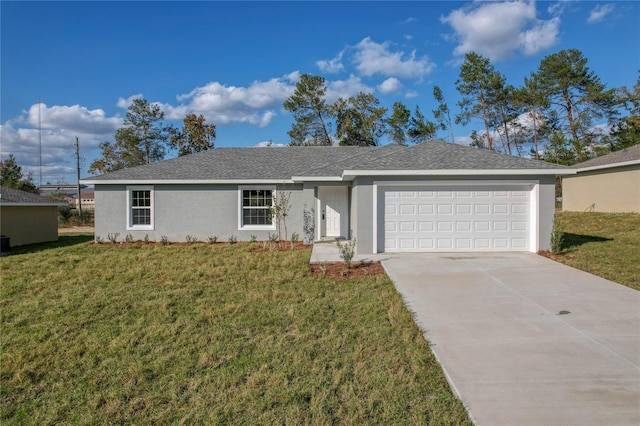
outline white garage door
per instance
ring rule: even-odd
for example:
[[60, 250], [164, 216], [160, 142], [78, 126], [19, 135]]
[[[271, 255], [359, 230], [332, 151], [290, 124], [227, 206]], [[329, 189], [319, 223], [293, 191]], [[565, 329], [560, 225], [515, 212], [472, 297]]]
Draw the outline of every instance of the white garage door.
[[392, 187], [383, 189], [384, 211], [384, 250], [388, 252], [401, 251], [528, 251], [530, 247], [530, 200], [531, 192], [528, 186], [501, 186], [409, 187]]

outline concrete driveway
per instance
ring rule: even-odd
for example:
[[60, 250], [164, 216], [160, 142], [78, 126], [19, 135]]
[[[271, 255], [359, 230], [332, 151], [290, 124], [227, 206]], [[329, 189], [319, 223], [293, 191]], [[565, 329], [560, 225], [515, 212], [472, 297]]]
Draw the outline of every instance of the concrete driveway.
[[640, 292], [563, 265], [534, 254], [408, 254], [388, 256], [381, 261], [424, 333], [455, 390], [468, 409], [473, 420], [478, 425], [640, 425]]

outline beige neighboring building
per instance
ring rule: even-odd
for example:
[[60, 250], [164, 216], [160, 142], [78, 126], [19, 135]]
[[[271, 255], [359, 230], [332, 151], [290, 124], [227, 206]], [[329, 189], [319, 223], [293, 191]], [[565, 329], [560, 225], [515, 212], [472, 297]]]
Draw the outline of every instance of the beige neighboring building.
[[577, 170], [577, 174], [562, 177], [562, 211], [624, 212], [640, 212], [640, 144], [574, 165]]
[[59, 202], [34, 194], [2, 186], [0, 190], [0, 234], [9, 237], [11, 247], [58, 240], [58, 207], [66, 205], [66, 203]]
[[[80, 195], [82, 196], [81, 197], [82, 209], [87, 210], [93, 210], [95, 209], [95, 205], [94, 192], [85, 192]], [[78, 209], [79, 207], [78, 199], [77, 197], [73, 199], [74, 207], [74, 208]]]

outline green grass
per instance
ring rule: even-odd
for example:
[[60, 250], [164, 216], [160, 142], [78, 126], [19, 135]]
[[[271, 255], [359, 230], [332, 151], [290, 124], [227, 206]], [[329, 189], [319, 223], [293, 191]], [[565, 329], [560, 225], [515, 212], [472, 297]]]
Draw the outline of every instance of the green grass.
[[635, 289], [640, 289], [640, 214], [577, 213], [569, 212], [564, 212], [556, 214], [556, 223], [564, 232], [563, 252], [559, 255], [551, 255], [555, 260], [619, 283]]
[[90, 236], [60, 236], [60, 242], [14, 250], [12, 255], [0, 260], [2, 279], [0, 306], [2, 318], [0, 424], [167, 424], [415, 424], [471, 424], [463, 406], [452, 394], [440, 367], [387, 276], [357, 278], [343, 283], [310, 274], [308, 264], [310, 250], [252, 253], [250, 244], [216, 244], [127, 246], [89, 243]]

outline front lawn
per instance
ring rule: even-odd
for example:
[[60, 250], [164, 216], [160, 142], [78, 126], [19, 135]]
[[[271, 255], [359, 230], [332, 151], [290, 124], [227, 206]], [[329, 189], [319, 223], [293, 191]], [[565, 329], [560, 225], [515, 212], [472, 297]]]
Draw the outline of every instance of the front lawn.
[[564, 212], [556, 214], [556, 225], [563, 230], [565, 239], [562, 253], [550, 256], [555, 260], [619, 283], [635, 289], [640, 289], [640, 214], [583, 213]]
[[252, 253], [252, 244], [137, 245], [96, 245], [88, 242], [89, 236], [60, 236], [60, 243], [30, 247], [1, 259], [1, 282], [0, 421], [3, 425], [16, 424], [323, 424], [471, 424], [462, 403], [454, 397], [438, 364], [389, 279], [384, 275], [359, 277], [339, 282], [310, 273], [309, 250]]

